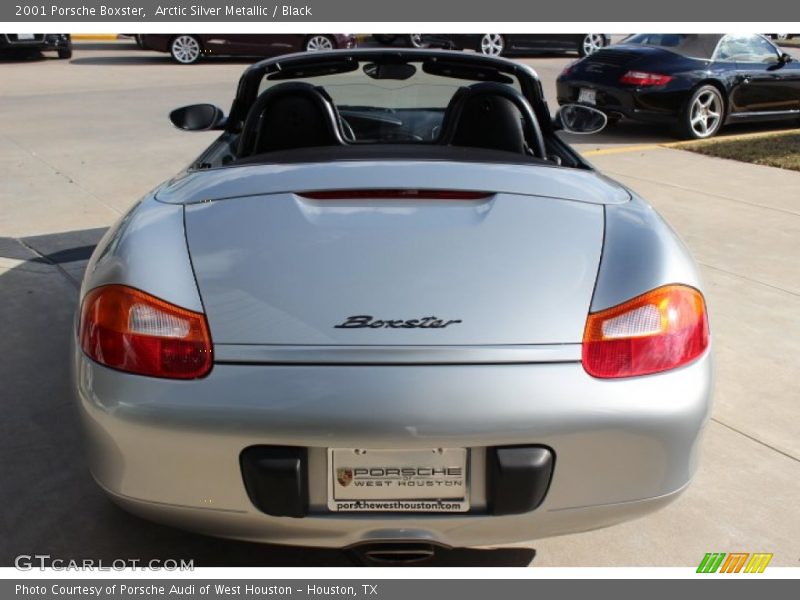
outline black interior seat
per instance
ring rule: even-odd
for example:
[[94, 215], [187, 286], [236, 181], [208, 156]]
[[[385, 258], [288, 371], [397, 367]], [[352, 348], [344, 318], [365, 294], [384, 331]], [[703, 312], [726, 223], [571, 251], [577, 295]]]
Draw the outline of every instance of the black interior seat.
[[246, 118], [239, 144], [238, 154], [240, 158], [273, 151], [307, 147], [342, 145], [343, 141], [338, 127], [339, 119], [335, 106], [323, 88], [317, 87], [305, 82], [284, 82], [267, 89], [255, 101]]
[[466, 146], [499, 150], [520, 153], [525, 153], [525, 139], [522, 127], [521, 115], [515, 105], [509, 99], [499, 96], [485, 94], [471, 97], [466, 101], [462, 110], [459, 125], [454, 132], [451, 144], [457, 146]]
[[540, 158], [546, 158], [543, 136], [533, 109], [522, 94], [510, 86], [494, 82], [482, 82], [459, 90], [450, 101], [443, 117], [440, 143], [456, 146], [474, 147], [525, 154], [531, 153]]

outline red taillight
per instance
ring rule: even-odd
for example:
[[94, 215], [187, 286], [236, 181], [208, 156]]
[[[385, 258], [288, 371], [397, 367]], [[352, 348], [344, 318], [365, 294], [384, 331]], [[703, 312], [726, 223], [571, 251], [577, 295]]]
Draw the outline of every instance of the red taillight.
[[694, 288], [678, 285], [670, 285], [658, 288], [619, 305], [590, 315], [587, 320], [582, 347], [582, 359], [584, 368], [590, 375], [600, 378], [617, 378], [652, 374], [685, 365], [700, 356], [708, 348], [709, 336], [706, 308], [702, 294]]
[[135, 289], [120, 285], [107, 285], [95, 289], [88, 293], [83, 302], [80, 323], [80, 343], [83, 350], [90, 358], [111, 368], [147, 376], [181, 379], [191, 379], [205, 376], [212, 367], [212, 345], [204, 314], [183, 309]]
[[664, 74], [635, 71], [628, 71], [620, 78], [620, 82], [626, 84], [638, 86], [660, 86], [665, 85], [671, 81], [672, 77]]
[[493, 194], [480, 191], [443, 190], [409, 189], [356, 189], [354, 190], [333, 190], [304, 192], [297, 194], [302, 197], [315, 200], [342, 200], [375, 199], [402, 199], [413, 200], [417, 199], [432, 200], [476, 200], [485, 199]]

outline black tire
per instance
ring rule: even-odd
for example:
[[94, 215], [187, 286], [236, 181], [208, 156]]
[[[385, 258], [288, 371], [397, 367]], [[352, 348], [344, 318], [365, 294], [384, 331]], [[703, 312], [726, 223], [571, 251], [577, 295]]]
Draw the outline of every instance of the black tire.
[[304, 42], [304, 51], [309, 52], [326, 51], [336, 49], [337, 45], [336, 40], [332, 37], [328, 35], [317, 34], [308, 36]]
[[170, 53], [173, 59], [180, 64], [195, 64], [203, 55], [203, 48], [199, 39], [192, 35], [182, 34], [174, 37], [170, 42], [169, 47]]
[[716, 86], [708, 84], [701, 86], [694, 91], [679, 114], [678, 121], [675, 127], [675, 133], [678, 138], [688, 140], [709, 139], [718, 133], [724, 123], [726, 105], [722, 94]]
[[57, 54], [59, 59], [72, 59], [73, 51], [71, 45], [58, 49]]
[[604, 34], [593, 34], [584, 34], [580, 41], [578, 48], [578, 52], [581, 57], [585, 57], [593, 53], [607, 45], [607, 40]]

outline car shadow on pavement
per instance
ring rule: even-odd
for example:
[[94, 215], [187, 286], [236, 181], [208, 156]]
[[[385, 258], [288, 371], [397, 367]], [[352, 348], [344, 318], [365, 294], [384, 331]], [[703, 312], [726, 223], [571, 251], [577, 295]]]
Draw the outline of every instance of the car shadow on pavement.
[[71, 59], [70, 64], [82, 66], [114, 66], [137, 65], [157, 65], [170, 66], [178, 68], [200, 68], [204, 66], [230, 64], [237, 65], [249, 65], [261, 59], [257, 57], [248, 58], [238, 57], [205, 57], [201, 60], [191, 65], [181, 65], [176, 63], [169, 54], [145, 50], [134, 49], [128, 54], [81, 57]]
[[[160, 65], [184, 68], [196, 68], [205, 65], [218, 65], [222, 64], [243, 65], [248, 65], [260, 59], [256, 57], [206, 57], [192, 65], [178, 65], [169, 54], [146, 49], [141, 49], [132, 41], [128, 43], [120, 41], [118, 42], [81, 42], [73, 44], [77, 55], [69, 63], [81, 66], [114, 66], [137, 65]], [[92, 52], [102, 52], [107, 54], [91, 55], [86, 56], [83, 54]]]
[[39, 52], [29, 51], [25, 52], [17, 52], [1, 55], [0, 56], [0, 64], [28, 63], [43, 62], [50, 60], [62, 60], [51, 54], [46, 55]]
[[[92, 480], [83, 451], [81, 430], [70, 384], [70, 343], [80, 281], [87, 259], [105, 229], [93, 229], [17, 239], [0, 237], [0, 351], [4, 359], [0, 363], [0, 483], [0, 566], [13, 566], [18, 555], [44, 555], [63, 560], [101, 559], [106, 566], [120, 559], [140, 561], [140, 566], [154, 560], [193, 561], [194, 566], [353, 566], [366, 563], [358, 553], [329, 549], [289, 547], [215, 539], [155, 524], [129, 514], [112, 504]], [[527, 566], [534, 558], [534, 550], [517, 547], [492, 550], [462, 549], [444, 550], [413, 566]]]

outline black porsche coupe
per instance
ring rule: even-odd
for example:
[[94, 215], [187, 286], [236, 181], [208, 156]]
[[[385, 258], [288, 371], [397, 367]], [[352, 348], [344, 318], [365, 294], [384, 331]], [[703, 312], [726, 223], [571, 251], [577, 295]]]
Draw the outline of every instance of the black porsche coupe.
[[678, 137], [689, 139], [710, 138], [727, 123], [762, 120], [800, 119], [800, 62], [783, 52], [764, 36], [756, 34], [636, 34], [611, 47], [605, 48], [568, 66], [557, 79], [558, 104], [579, 103], [591, 105], [605, 112], [612, 122], [622, 117], [648, 122], [672, 124]]

